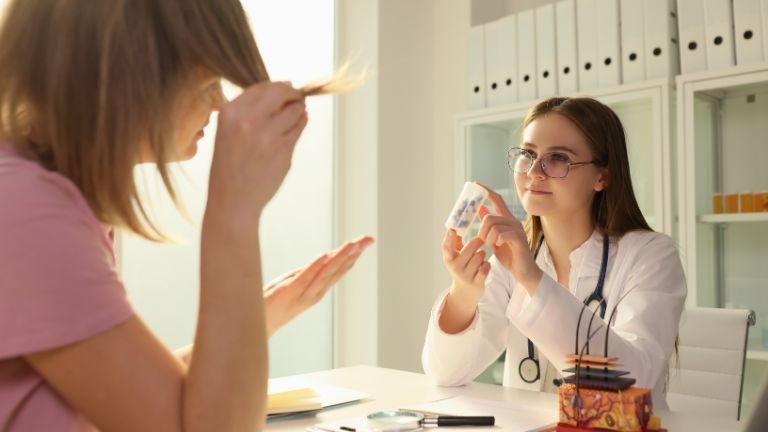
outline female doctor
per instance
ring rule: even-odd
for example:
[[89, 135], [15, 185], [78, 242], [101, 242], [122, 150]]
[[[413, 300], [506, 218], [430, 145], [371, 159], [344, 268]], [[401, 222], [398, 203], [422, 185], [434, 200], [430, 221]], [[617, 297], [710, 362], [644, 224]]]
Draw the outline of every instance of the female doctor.
[[[597, 313], [591, 332], [602, 326], [589, 343], [592, 354], [603, 355], [607, 321], [622, 296], [608, 334], [608, 355], [616, 356], [638, 386], [652, 388], [655, 406], [666, 408], [664, 389], [668, 362], [675, 349], [677, 330], [687, 291], [678, 251], [669, 236], [652, 231], [640, 211], [633, 192], [623, 126], [613, 110], [590, 98], [551, 98], [532, 107], [524, 121], [521, 147], [509, 149], [508, 159], [519, 197], [528, 215], [524, 226], [511, 214], [500, 195], [489, 189], [489, 198], [496, 215], [483, 206], [479, 212], [482, 219], [478, 236], [464, 243], [452, 229], [447, 232], [442, 243], [443, 260], [453, 280], [450, 288], [437, 300], [429, 323], [422, 359], [425, 372], [441, 385], [456, 386], [471, 382], [506, 349], [503, 385], [525, 389], [556, 392], [567, 355], [573, 353], [580, 312], [586, 302], [590, 308], [581, 317], [579, 350], [585, 340], [593, 309]], [[493, 250], [493, 257], [487, 262], [483, 244]]]

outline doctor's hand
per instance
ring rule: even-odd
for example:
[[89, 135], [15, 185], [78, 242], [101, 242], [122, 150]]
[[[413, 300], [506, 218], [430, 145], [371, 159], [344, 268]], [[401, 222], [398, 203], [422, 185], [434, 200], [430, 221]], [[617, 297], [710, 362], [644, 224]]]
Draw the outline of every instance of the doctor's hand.
[[264, 300], [267, 330], [268, 337], [272, 336], [277, 330], [303, 312], [320, 301], [332, 286], [350, 270], [365, 249], [374, 243], [374, 239], [368, 235], [355, 240], [347, 242], [335, 250], [325, 253], [306, 266], [295, 270], [267, 284], [264, 294]]
[[473, 308], [479, 301], [483, 294], [485, 281], [490, 270], [490, 265], [485, 259], [487, 254], [481, 248], [484, 242], [478, 238], [471, 239], [467, 244], [463, 244], [461, 238], [453, 229], [449, 229], [445, 234], [442, 245], [443, 261], [452, 278], [451, 295], [461, 299], [462, 303], [471, 304]]
[[442, 330], [450, 334], [458, 333], [466, 328], [473, 320], [477, 306], [483, 294], [485, 281], [490, 271], [490, 265], [485, 259], [487, 254], [481, 248], [484, 242], [477, 238], [471, 240], [465, 245], [453, 229], [447, 231], [443, 239], [442, 248], [443, 261], [452, 278], [452, 283], [439, 319], [439, 325]]
[[492, 249], [499, 263], [506, 269], [511, 272], [515, 279], [519, 283], [532, 295], [538, 286], [543, 273], [536, 263], [531, 252], [523, 225], [511, 213], [502, 197], [495, 191], [481, 184], [489, 193], [488, 199], [497, 213], [493, 215], [484, 205], [480, 207], [479, 215], [482, 220], [478, 236], [481, 240]]

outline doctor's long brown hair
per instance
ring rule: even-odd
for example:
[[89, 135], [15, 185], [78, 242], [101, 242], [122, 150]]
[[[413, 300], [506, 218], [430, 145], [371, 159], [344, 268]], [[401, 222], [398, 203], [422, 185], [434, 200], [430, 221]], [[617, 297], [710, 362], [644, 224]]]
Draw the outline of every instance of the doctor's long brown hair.
[[[571, 121], [581, 132], [587, 141], [596, 165], [608, 169], [608, 183], [605, 189], [596, 193], [591, 208], [591, 219], [597, 230], [610, 237], [619, 237], [632, 230], [651, 230], [640, 210], [632, 187], [627, 147], [624, 130], [620, 120], [612, 109], [592, 98], [578, 98], [556, 97], [542, 101], [530, 109], [523, 123], [523, 129], [541, 116], [553, 114], [561, 115]], [[529, 215], [525, 223], [525, 228], [530, 248], [534, 250], [538, 241], [542, 234], [542, 226], [540, 217]]]

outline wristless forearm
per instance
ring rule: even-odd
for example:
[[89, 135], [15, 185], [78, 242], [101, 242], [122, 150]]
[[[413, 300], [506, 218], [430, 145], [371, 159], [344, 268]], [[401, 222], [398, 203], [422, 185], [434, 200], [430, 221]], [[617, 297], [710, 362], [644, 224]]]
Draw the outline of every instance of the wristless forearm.
[[265, 418], [267, 385], [267, 339], [263, 300], [258, 231], [245, 235], [233, 226], [223, 223], [224, 219], [205, 217], [201, 245], [201, 281], [199, 315], [194, 347], [184, 392], [185, 422], [191, 427], [198, 427], [202, 430], [260, 430]]

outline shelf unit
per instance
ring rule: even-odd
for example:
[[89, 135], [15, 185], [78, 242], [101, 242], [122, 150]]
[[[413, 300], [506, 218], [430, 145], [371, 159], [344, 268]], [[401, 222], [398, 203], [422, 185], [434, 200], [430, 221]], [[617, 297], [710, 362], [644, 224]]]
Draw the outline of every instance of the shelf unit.
[[749, 222], [768, 222], [768, 212], [764, 212], [760, 213], [744, 213], [722, 214], [703, 214], [698, 216], [698, 223], [710, 223], [715, 224]]
[[768, 351], [748, 350], [747, 353], [747, 357], [748, 359], [764, 361], [768, 361]]
[[755, 310], [757, 322], [749, 331], [747, 359], [768, 362], [768, 298], [765, 294], [768, 285], [768, 213], [744, 213], [712, 214], [712, 195], [759, 191], [768, 189], [768, 80], [768, 65], [752, 65], [686, 75], [677, 77], [678, 159], [678, 212], [680, 216], [680, 246], [689, 288], [688, 301], [689, 306], [744, 308]]

